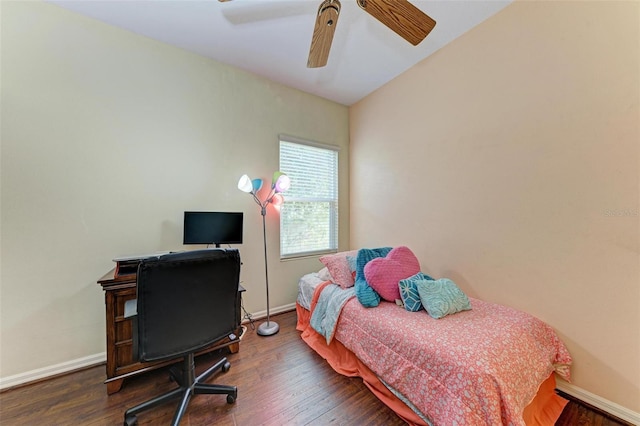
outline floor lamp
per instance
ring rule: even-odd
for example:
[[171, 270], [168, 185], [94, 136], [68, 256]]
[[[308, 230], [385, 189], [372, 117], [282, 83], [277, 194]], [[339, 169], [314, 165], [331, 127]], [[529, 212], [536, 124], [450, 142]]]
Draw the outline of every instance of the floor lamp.
[[267, 306], [267, 321], [261, 324], [257, 329], [257, 333], [262, 336], [268, 336], [276, 334], [279, 330], [279, 326], [275, 321], [270, 321], [270, 315], [268, 271], [266, 234], [266, 217], [267, 207], [270, 203], [276, 205], [280, 205], [283, 201], [281, 193], [287, 190], [290, 186], [290, 180], [288, 176], [281, 172], [277, 171], [273, 175], [271, 188], [266, 198], [262, 201], [258, 198], [257, 193], [262, 187], [263, 183], [263, 179], [250, 179], [247, 175], [243, 175], [238, 182], [238, 189], [252, 195], [255, 202], [260, 205], [263, 225], [263, 237], [265, 265], [265, 275]]

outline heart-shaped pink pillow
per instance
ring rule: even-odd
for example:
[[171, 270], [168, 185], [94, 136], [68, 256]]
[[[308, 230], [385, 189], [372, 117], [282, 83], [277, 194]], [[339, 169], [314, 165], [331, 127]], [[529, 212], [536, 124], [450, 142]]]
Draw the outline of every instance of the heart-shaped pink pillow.
[[399, 285], [399, 281], [412, 276], [420, 272], [420, 265], [418, 259], [408, 247], [400, 246], [391, 250], [386, 257], [373, 259], [366, 264], [364, 268], [364, 273], [367, 283], [385, 300], [392, 302], [400, 298]]

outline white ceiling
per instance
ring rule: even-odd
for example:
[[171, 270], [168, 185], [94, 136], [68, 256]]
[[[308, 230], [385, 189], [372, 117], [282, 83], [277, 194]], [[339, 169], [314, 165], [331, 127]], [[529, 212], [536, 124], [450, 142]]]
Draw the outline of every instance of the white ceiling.
[[485, 0], [410, 0], [414, 5], [437, 21], [436, 27], [419, 45], [414, 47], [357, 6], [355, 0], [343, 0], [327, 67], [313, 69], [305, 68], [317, 11], [321, 0], [238, 0], [222, 3], [217, 0], [46, 0], [51, 3], [104, 22], [196, 53], [265, 77], [271, 80], [347, 105], [353, 104], [445, 45], [510, 4], [512, 0], [489, 1]]

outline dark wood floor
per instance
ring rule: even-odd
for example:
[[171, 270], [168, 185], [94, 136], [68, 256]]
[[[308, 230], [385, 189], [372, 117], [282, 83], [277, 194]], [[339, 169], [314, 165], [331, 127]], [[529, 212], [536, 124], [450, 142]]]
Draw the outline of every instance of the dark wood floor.
[[[238, 398], [235, 404], [228, 405], [224, 396], [212, 395], [199, 395], [192, 398], [181, 426], [214, 425], [401, 425], [405, 423], [373, 396], [360, 379], [344, 377], [334, 372], [323, 359], [305, 345], [295, 328], [296, 316], [294, 311], [273, 317], [281, 325], [281, 331], [275, 336], [259, 337], [250, 328], [242, 342], [238, 354], [225, 354], [231, 363], [231, 370], [214, 378], [212, 382], [238, 385]], [[0, 393], [0, 425], [122, 425], [124, 411], [129, 407], [175, 387], [164, 368], [126, 381], [121, 391], [110, 396], [106, 394], [104, 364], [66, 375]], [[570, 402], [556, 425], [585, 425], [614, 426], [624, 424], [601, 415], [575, 402]], [[177, 402], [138, 415], [139, 425], [155, 425], [170, 424]], [[221, 355], [203, 355], [197, 361], [198, 371], [203, 370]]]

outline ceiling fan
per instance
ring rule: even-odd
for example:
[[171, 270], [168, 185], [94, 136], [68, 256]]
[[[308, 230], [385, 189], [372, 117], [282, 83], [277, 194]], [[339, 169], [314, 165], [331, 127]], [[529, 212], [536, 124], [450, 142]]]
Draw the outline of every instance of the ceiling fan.
[[[436, 25], [435, 21], [407, 0], [356, 0], [359, 7], [413, 45], [418, 45], [431, 31]], [[324, 67], [327, 63], [328, 58], [341, 7], [340, 0], [323, 0], [318, 9], [307, 64], [307, 68], [315, 68]], [[224, 2], [231, 0], [218, 0]]]

